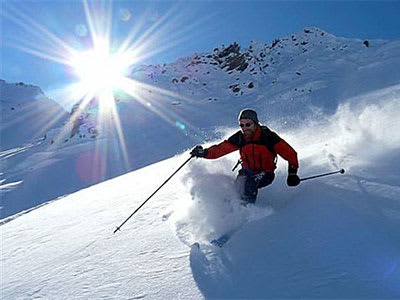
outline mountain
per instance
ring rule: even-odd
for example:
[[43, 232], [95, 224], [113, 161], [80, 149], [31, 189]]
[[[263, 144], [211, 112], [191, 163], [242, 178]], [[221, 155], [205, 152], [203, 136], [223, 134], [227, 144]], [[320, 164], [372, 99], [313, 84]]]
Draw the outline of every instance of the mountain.
[[[214, 49], [213, 53], [199, 54], [180, 60], [173, 64], [147, 67], [140, 72], [134, 72], [133, 76], [172, 90], [201, 102], [212, 102], [218, 108], [223, 106], [222, 114], [232, 105], [233, 100], [239, 106], [253, 105], [268, 106], [262, 113], [268, 118], [287, 117], [292, 105], [297, 109], [295, 115], [303, 117], [309, 111], [313, 116], [316, 109], [324, 109], [331, 113], [335, 111], [339, 102], [367, 92], [393, 85], [398, 84], [400, 75], [398, 70], [399, 48], [399, 41], [366, 41], [336, 37], [317, 28], [307, 28], [300, 33], [275, 40], [269, 45], [253, 41], [246, 50], [236, 43]], [[301, 112], [297, 112], [299, 100], [304, 103]], [[236, 113], [237, 107], [233, 110], [226, 113]], [[224, 105], [228, 100], [230, 105]], [[223, 102], [218, 105], [213, 102]]]
[[[400, 299], [400, 234], [400, 168], [400, 118], [400, 41], [366, 41], [338, 38], [315, 28], [306, 28], [303, 32], [274, 41], [270, 46], [254, 41], [246, 50], [237, 44], [219, 47], [210, 53], [194, 55], [171, 64], [139, 67], [132, 74], [132, 78], [144, 82], [135, 99], [123, 94], [118, 95], [117, 106], [126, 152], [119, 149], [120, 137], [111, 125], [115, 122], [110, 115], [97, 122], [98, 108], [95, 99], [82, 111], [75, 107], [61, 127], [50, 127], [42, 139], [0, 152], [2, 171], [1, 189], [2, 216], [10, 216], [1, 220], [2, 242], [2, 298], [7, 299], [43, 298], [48, 299], [215, 299], [249, 298], [254, 299]], [[135, 215], [114, 235], [113, 230], [189, 158], [187, 149], [197, 143], [210, 144], [238, 130], [236, 117], [239, 109], [253, 106], [259, 113], [260, 120], [276, 131], [297, 150], [300, 161], [299, 176], [304, 177], [344, 168], [347, 173], [302, 182], [298, 187], [288, 188], [285, 183], [287, 163], [279, 158], [275, 182], [261, 191], [255, 206], [242, 207], [233, 186], [236, 173], [230, 170], [238, 158], [237, 152], [217, 160], [193, 159], [181, 170]], [[236, 231], [222, 249], [210, 246], [209, 241], [227, 231]], [[136, 170], [98, 184], [93, 184], [132, 169]]]
[[1, 214], [4, 218], [99, 182], [165, 159], [190, 148], [196, 144], [215, 141], [233, 132], [238, 110], [247, 107], [253, 107], [259, 112], [260, 120], [285, 137], [285, 133], [310, 123], [324, 122], [339, 111], [346, 115], [354, 111], [361, 112], [366, 105], [384, 105], [370, 94], [377, 93], [386, 99], [388, 93], [396, 93], [400, 78], [400, 41], [361, 40], [336, 37], [317, 28], [306, 28], [302, 32], [276, 40], [269, 44], [253, 41], [246, 49], [236, 43], [215, 48], [211, 53], [195, 54], [172, 63], [153, 66], [139, 66], [132, 71], [131, 78], [141, 82], [135, 89], [136, 98], [120, 92], [117, 99], [120, 133], [115, 128], [116, 118], [108, 114], [99, 122], [99, 108], [94, 100], [77, 117], [71, 112], [63, 126], [53, 127], [45, 132], [46, 138], [38, 143], [7, 149], [1, 152], [2, 168], [2, 185]]
[[1, 137], [0, 151], [11, 149], [37, 140], [44, 137], [47, 131], [52, 127], [60, 127], [66, 118], [67, 112], [59, 104], [46, 97], [39, 87], [22, 83], [11, 84], [0, 79], [0, 88], [1, 94], [0, 98], [1, 128]]

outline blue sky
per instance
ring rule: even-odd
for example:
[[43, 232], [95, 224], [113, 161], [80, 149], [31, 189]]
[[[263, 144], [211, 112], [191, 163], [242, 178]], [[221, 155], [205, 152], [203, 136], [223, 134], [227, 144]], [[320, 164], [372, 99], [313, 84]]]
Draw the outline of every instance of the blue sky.
[[[275, 39], [301, 31], [304, 27], [315, 26], [337, 36], [365, 39], [400, 39], [400, 1], [188, 1], [137, 1], [125, 0], [101, 5], [101, 1], [89, 2], [90, 10], [101, 23], [105, 20], [104, 13], [109, 9], [112, 13], [111, 39], [113, 46], [117, 47], [133, 30], [137, 30], [137, 37], [142, 36], [149, 28], [156, 27], [142, 42], [149, 42], [147, 51], [165, 49], [141, 62], [145, 64], [171, 62], [182, 56], [211, 51], [218, 46], [236, 41], [246, 47], [251, 40], [258, 40], [268, 43]], [[90, 46], [90, 30], [86, 18], [82, 1], [43, 0], [39, 1], [12, 1], [2, 0], [2, 45], [1, 49], [2, 61], [1, 78], [9, 82], [22, 82], [38, 85], [48, 92], [76, 79], [68, 68], [47, 58], [60, 55], [63, 50], [44, 32], [51, 33], [73, 48], [79, 50], [84, 50]], [[33, 49], [39, 49], [35, 54], [45, 54], [46, 59], [27, 53]], [[31, 18], [34, 23], [29, 23], [27, 18]]]

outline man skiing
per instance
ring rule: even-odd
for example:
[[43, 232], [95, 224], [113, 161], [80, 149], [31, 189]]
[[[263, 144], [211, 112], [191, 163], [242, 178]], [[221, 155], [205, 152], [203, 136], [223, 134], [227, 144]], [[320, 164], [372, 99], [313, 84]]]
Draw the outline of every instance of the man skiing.
[[249, 109], [244, 109], [239, 114], [238, 118], [241, 129], [226, 140], [218, 144], [205, 149], [201, 145], [197, 145], [191, 152], [191, 156], [209, 159], [216, 159], [237, 150], [240, 152], [240, 162], [242, 167], [239, 171], [236, 181], [242, 200], [248, 203], [255, 203], [259, 189], [271, 184], [275, 176], [277, 153], [289, 163], [288, 169], [287, 186], [297, 186], [300, 182], [297, 172], [299, 165], [296, 151], [285, 141], [274, 132], [259, 123], [258, 117], [256, 111]]

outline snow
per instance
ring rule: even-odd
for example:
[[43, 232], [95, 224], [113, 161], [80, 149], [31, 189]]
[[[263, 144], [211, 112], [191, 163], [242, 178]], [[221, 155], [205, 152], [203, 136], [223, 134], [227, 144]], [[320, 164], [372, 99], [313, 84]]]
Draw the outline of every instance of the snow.
[[0, 151], [21, 146], [22, 144], [34, 141], [43, 137], [47, 130], [52, 126], [60, 126], [65, 119], [67, 113], [60, 105], [49, 99], [45, 96], [39, 87], [28, 85], [21, 83], [11, 84], [7, 83], [3, 80], [0, 80], [0, 110], [1, 122]]
[[186, 191], [187, 197], [182, 197], [177, 200], [171, 218], [172, 223], [177, 236], [183, 243], [189, 246], [197, 242], [206, 244], [228, 232], [233, 233], [240, 229], [245, 223], [268, 216], [273, 212], [270, 207], [261, 208], [252, 206], [245, 207], [241, 204], [240, 197], [235, 189], [234, 178], [232, 178], [232, 173], [229, 169], [223, 170], [228, 165], [233, 165], [233, 161], [220, 159], [218, 163], [208, 164], [201, 164], [201, 162], [193, 162], [188, 172], [183, 178], [183, 183], [189, 192]]
[[[141, 297], [160, 298], [191, 298], [199, 296], [193, 281], [186, 291], [181, 289], [181, 281], [191, 277], [190, 267], [186, 263], [188, 249], [176, 239], [162, 220], [160, 213], [163, 209], [162, 203], [169, 203], [168, 194], [160, 192], [159, 197], [166, 200], [150, 202], [148, 208], [159, 212], [152, 216], [146, 211], [137, 216], [136, 221], [140, 220], [140, 225], [132, 227], [129, 232], [124, 230], [120, 234], [113, 235], [113, 229], [131, 209], [143, 200], [142, 196], [151, 193], [172, 166], [174, 160], [160, 163], [136, 172], [137, 177], [129, 174], [107, 182], [103, 185], [86, 189], [28, 213], [2, 226], [3, 240], [3, 275], [3, 297], [9, 299], [22, 297], [63, 298], [137, 298]], [[143, 186], [142, 178], [153, 178], [155, 171], [160, 177], [158, 181]], [[19, 230], [7, 233], [7, 227], [14, 224]], [[163, 288], [166, 278], [170, 282], [167, 288]], [[129, 189], [120, 189], [121, 180], [125, 186]], [[13, 236], [18, 236], [18, 241], [11, 242]], [[99, 190], [93, 192], [93, 188], [102, 186]], [[131, 188], [140, 185], [140, 189]], [[152, 262], [150, 267], [147, 262]]]
[[[264, 59], [277, 61], [256, 74], [246, 71], [230, 73], [208, 64], [187, 65], [193, 58], [186, 58], [170, 65], [144, 68], [134, 76], [147, 76], [146, 82], [184, 95], [179, 100], [158, 96], [159, 103], [149, 96], [150, 107], [163, 112], [164, 120], [137, 103], [121, 99], [120, 111], [132, 172], [110, 171], [104, 178], [113, 178], [98, 184], [89, 175], [91, 155], [96, 145], [115, 145], [117, 138], [103, 130], [97, 138], [69, 137], [69, 131], [55, 126], [49, 131], [47, 139], [8, 148], [1, 152], [0, 191], [2, 195], [2, 299], [44, 298], [49, 299], [201, 299], [205, 298], [322, 299], [343, 298], [400, 299], [400, 131], [400, 67], [399, 41], [371, 41], [368, 49], [360, 41], [337, 38], [313, 27], [303, 32], [281, 40], [273, 48], [253, 41], [254, 53], [265, 53]], [[262, 121], [278, 133], [297, 150], [300, 160], [300, 178], [344, 168], [346, 173], [302, 182], [298, 187], [290, 188], [285, 185], [287, 164], [280, 158], [274, 184], [260, 191], [256, 206], [241, 206], [234, 188], [235, 173], [231, 171], [238, 158], [237, 152], [217, 160], [193, 159], [114, 235], [113, 230], [189, 158], [188, 149], [196, 143], [210, 145], [236, 131], [236, 114], [243, 107], [255, 107]], [[220, 249], [207, 243], [227, 231], [234, 231], [230, 240]], [[243, 94], [234, 92], [228, 87], [238, 81]], [[109, 151], [110, 166], [119, 152]], [[50, 144], [51, 137], [60, 136], [61, 143]], [[249, 66], [257, 65], [257, 60], [252, 56]], [[252, 80], [254, 89], [244, 88]], [[185, 75], [190, 75], [185, 82], [178, 81]], [[200, 60], [212, 62], [205, 54]], [[33, 179], [43, 175], [47, 181]], [[308, 50], [303, 52], [295, 43]]]

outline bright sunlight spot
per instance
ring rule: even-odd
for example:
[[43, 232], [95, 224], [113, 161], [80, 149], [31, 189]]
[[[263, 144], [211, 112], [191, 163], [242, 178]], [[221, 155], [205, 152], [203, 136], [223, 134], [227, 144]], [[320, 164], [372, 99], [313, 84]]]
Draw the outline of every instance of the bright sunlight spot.
[[98, 96], [101, 100], [106, 99], [110, 102], [110, 97], [101, 97], [101, 95], [108, 94], [112, 94], [113, 91], [118, 88], [126, 74], [131, 63], [127, 63], [125, 55], [121, 54], [114, 54], [110, 53], [107, 41], [102, 43], [97, 43], [94, 49], [89, 51], [76, 53], [74, 57], [71, 60], [71, 64], [80, 79], [80, 85], [82, 90], [91, 95]]

